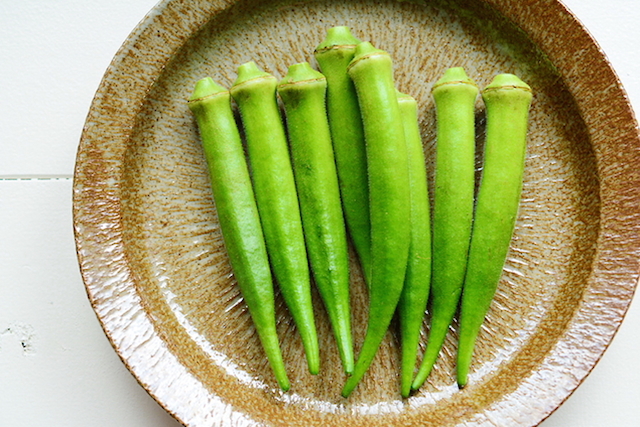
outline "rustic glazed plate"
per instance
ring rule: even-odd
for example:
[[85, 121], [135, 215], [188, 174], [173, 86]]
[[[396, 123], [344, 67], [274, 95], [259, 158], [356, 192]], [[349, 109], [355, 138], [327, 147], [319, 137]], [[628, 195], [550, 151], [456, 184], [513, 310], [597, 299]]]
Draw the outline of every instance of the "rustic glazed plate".
[[[602, 53], [583, 27], [560, 3], [552, 0], [502, 0], [370, 1], [318, 0], [312, 1], [196, 0], [160, 2], [133, 32], [110, 65], [89, 112], [78, 153], [74, 187], [74, 220], [78, 255], [89, 298], [113, 346], [136, 378], [162, 406], [186, 426], [370, 426], [475, 425], [530, 426], [539, 424], [566, 399], [592, 369], [614, 335], [630, 303], [638, 276], [640, 209], [640, 143], [637, 125], [620, 83]], [[278, 299], [278, 326], [292, 387], [286, 394], [278, 390], [233, 277], [222, 243], [197, 130], [186, 103], [196, 81], [208, 75], [225, 86], [234, 82], [236, 66], [251, 60], [281, 78], [293, 62], [314, 61], [312, 52], [330, 26], [349, 25], [356, 36], [388, 51], [394, 57], [397, 88], [417, 98], [428, 169], [432, 170], [435, 116], [429, 89], [446, 68], [460, 65], [483, 88], [497, 72], [515, 72], [535, 90], [520, 216], [502, 280], [478, 342], [468, 388], [457, 390], [454, 377], [455, 323], [429, 382], [414, 396], [404, 400], [399, 397], [398, 338], [389, 332], [369, 373], [349, 399], [339, 397], [344, 378], [322, 304], [315, 304], [322, 343], [322, 372], [316, 377], [307, 373], [300, 340], [282, 301]], [[356, 261], [352, 260], [354, 334], [357, 347], [361, 344], [367, 319], [366, 294]], [[478, 102], [478, 143], [482, 142], [484, 126], [483, 108]]]

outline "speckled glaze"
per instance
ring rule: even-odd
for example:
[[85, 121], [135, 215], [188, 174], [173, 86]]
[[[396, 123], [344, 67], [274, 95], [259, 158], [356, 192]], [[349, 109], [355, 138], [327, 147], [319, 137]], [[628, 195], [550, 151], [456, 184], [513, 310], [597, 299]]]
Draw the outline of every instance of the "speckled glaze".
[[[74, 222], [79, 262], [89, 298], [113, 346], [135, 377], [165, 409], [186, 426], [531, 426], [539, 424], [571, 394], [601, 357], [623, 318], [637, 284], [640, 251], [640, 140], [638, 127], [621, 85], [599, 48], [576, 19], [556, 0], [440, 0], [425, 2], [317, 0], [311, 1], [192, 0], [160, 2], [131, 34], [107, 70], [87, 118], [78, 153], [74, 187]], [[185, 103], [197, 80], [207, 75], [230, 87], [238, 65], [253, 60], [280, 79], [292, 63], [307, 61], [314, 65], [313, 50], [330, 26], [349, 25], [357, 38], [368, 40], [393, 55], [398, 89], [417, 98], [428, 171], [432, 171], [436, 119], [430, 88], [447, 67], [460, 66], [483, 88], [497, 72], [517, 73], [534, 91], [522, 202], [512, 247], [497, 294], [479, 338], [468, 386], [460, 391], [455, 384], [456, 324], [427, 383], [415, 396], [402, 401], [399, 392], [399, 346], [395, 330], [389, 333], [363, 382], [349, 399], [339, 397], [344, 377], [327, 318], [317, 292], [314, 296], [322, 351], [322, 373], [314, 377], [307, 372], [302, 345], [280, 295], [277, 300], [278, 326], [292, 387], [287, 394], [278, 389], [236, 285], [222, 243], [195, 121]], [[362, 343], [367, 316], [366, 290], [352, 252], [352, 304], [356, 351]], [[478, 102], [478, 142], [483, 140], [484, 114]]]

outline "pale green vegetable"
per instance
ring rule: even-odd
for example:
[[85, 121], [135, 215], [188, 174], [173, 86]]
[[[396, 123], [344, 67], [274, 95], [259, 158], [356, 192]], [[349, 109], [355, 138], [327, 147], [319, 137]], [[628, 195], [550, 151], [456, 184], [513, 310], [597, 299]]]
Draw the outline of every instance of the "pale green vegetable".
[[325, 104], [327, 84], [325, 77], [305, 62], [290, 66], [287, 75], [279, 84], [277, 89], [284, 105], [293, 165], [308, 253], [314, 278], [330, 319], [345, 372], [349, 374], [353, 371], [354, 363], [349, 294], [349, 266], [347, 238], [340, 197], [340, 192]]
[[365, 339], [356, 363], [354, 373], [347, 381], [341, 394], [346, 397], [352, 392], [369, 368], [386, 333], [401, 295], [407, 266], [410, 240], [410, 193], [408, 159], [403, 123], [398, 104], [393, 76], [392, 61], [388, 53], [374, 47], [368, 41], [358, 44], [353, 60], [347, 70], [356, 87], [364, 128], [367, 151], [371, 231], [371, 266], [369, 278], [369, 317]]
[[461, 67], [454, 67], [447, 70], [434, 86], [432, 92], [436, 108], [436, 158], [432, 231], [433, 247], [430, 323], [428, 342], [421, 366], [412, 385], [412, 389], [418, 389], [426, 380], [436, 361], [458, 307], [466, 270], [474, 207], [475, 153], [475, 105], [478, 94], [478, 88]]
[[484, 89], [482, 94], [486, 109], [487, 123], [483, 170], [478, 193], [465, 280], [460, 311], [460, 333], [457, 364], [457, 379], [459, 387], [464, 387], [467, 383], [475, 342], [496, 290], [508, 252], [518, 212], [523, 179], [529, 109], [532, 99], [532, 89], [518, 77], [511, 74], [500, 74]]
[[276, 328], [273, 282], [261, 225], [239, 132], [232, 112], [229, 92], [209, 78], [205, 78], [198, 81], [189, 102], [189, 107], [196, 117], [210, 175], [212, 192], [225, 245], [235, 277], [248, 308], [266, 354], [279, 385], [286, 392], [290, 387], [280, 349]]
[[348, 230], [364, 271], [366, 278], [370, 268], [370, 228], [365, 138], [355, 85], [347, 73], [347, 68], [355, 53], [356, 45], [361, 42], [352, 35], [349, 28], [345, 26], [329, 28], [325, 40], [315, 49], [315, 57], [328, 84], [327, 97], [327, 108], [339, 180], [344, 213]]
[[310, 276], [300, 211], [284, 126], [277, 103], [276, 93], [277, 79], [272, 75], [263, 71], [252, 61], [238, 67], [238, 77], [230, 91], [239, 108], [246, 138], [254, 189], [271, 265], [285, 301], [300, 333], [306, 354], [309, 370], [313, 375], [318, 373], [320, 364], [319, 347], [312, 306]]
[[432, 261], [430, 211], [425, 159], [418, 121], [418, 109], [416, 100], [411, 96], [399, 93], [398, 102], [404, 126], [409, 163], [411, 231], [409, 257], [402, 295], [398, 308], [402, 348], [401, 377], [401, 392], [403, 397], [409, 397], [415, 367], [420, 337], [420, 332], [424, 317], [430, 289], [431, 265]]

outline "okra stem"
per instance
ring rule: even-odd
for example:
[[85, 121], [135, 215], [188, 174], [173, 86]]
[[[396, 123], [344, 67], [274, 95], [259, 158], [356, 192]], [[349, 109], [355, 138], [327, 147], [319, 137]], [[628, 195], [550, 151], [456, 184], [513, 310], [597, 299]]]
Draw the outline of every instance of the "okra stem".
[[196, 118], [208, 166], [213, 196], [227, 253], [237, 282], [250, 313], [262, 344], [276, 379], [283, 390], [287, 391], [290, 387], [280, 349], [276, 329], [273, 282], [262, 229], [239, 132], [232, 111], [229, 92], [209, 78], [205, 78], [198, 81], [188, 104]]
[[531, 88], [514, 74], [500, 74], [484, 89], [482, 94], [486, 109], [486, 139], [484, 153], [484, 165], [478, 192], [466, 274], [460, 311], [460, 333], [457, 366], [457, 380], [460, 387], [466, 386], [476, 339], [498, 285], [509, 248], [518, 212], [523, 178], [529, 108], [532, 100]]
[[301, 335], [307, 359], [309, 371], [313, 374], [317, 374], [319, 370], [319, 349], [312, 304], [310, 284], [310, 275], [299, 206], [284, 127], [277, 103], [276, 93], [277, 79], [272, 75], [263, 71], [252, 61], [238, 67], [238, 77], [230, 91], [231, 95], [237, 102], [245, 132], [255, 194], [271, 265], [285, 301]]
[[351, 331], [349, 291], [349, 266], [347, 238], [340, 198], [340, 192], [325, 104], [327, 85], [326, 78], [305, 62], [290, 66], [287, 74], [278, 86], [278, 92], [284, 104], [294, 171], [307, 247], [314, 279], [327, 310], [337, 343], [344, 370], [348, 374], [352, 373], [354, 365], [353, 345]]

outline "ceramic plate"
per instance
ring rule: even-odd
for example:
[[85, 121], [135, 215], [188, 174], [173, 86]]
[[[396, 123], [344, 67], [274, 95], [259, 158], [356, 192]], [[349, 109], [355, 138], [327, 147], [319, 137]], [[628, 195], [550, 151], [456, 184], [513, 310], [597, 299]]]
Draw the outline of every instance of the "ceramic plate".
[[[540, 423], [571, 394], [599, 360], [622, 320], [636, 287], [640, 242], [636, 237], [640, 222], [640, 143], [636, 121], [618, 80], [604, 56], [587, 32], [559, 2], [536, 0], [343, 1], [165, 0], [149, 13], [124, 44], [107, 71], [90, 109], [78, 153], [74, 187], [74, 221], [79, 261], [90, 300], [113, 346], [135, 377], [162, 406], [186, 426], [360, 426], [477, 425], [528, 426]], [[349, 399], [339, 397], [344, 378], [322, 304], [315, 304], [322, 349], [322, 371], [317, 377], [307, 373], [299, 336], [278, 296], [278, 329], [292, 386], [287, 394], [278, 390], [237, 287], [224, 250], [196, 126], [186, 102], [197, 80], [208, 75], [225, 86], [233, 83], [237, 66], [251, 60], [280, 78], [294, 62], [308, 61], [314, 66], [313, 49], [333, 25], [348, 25], [359, 39], [368, 40], [393, 55], [397, 88], [417, 98], [428, 169], [432, 170], [435, 120], [430, 88], [447, 67], [460, 66], [483, 88], [497, 72], [514, 72], [534, 88], [523, 198], [512, 246], [497, 294], [480, 335], [468, 386], [460, 391], [455, 384], [454, 361], [457, 328], [454, 323], [440, 358], [426, 385], [415, 395], [403, 401], [399, 394], [398, 342], [392, 327], [366, 377]], [[352, 257], [352, 299], [356, 350], [362, 342], [367, 314], [367, 298], [357, 263]], [[483, 139], [484, 118], [481, 102], [478, 106], [478, 141]]]

